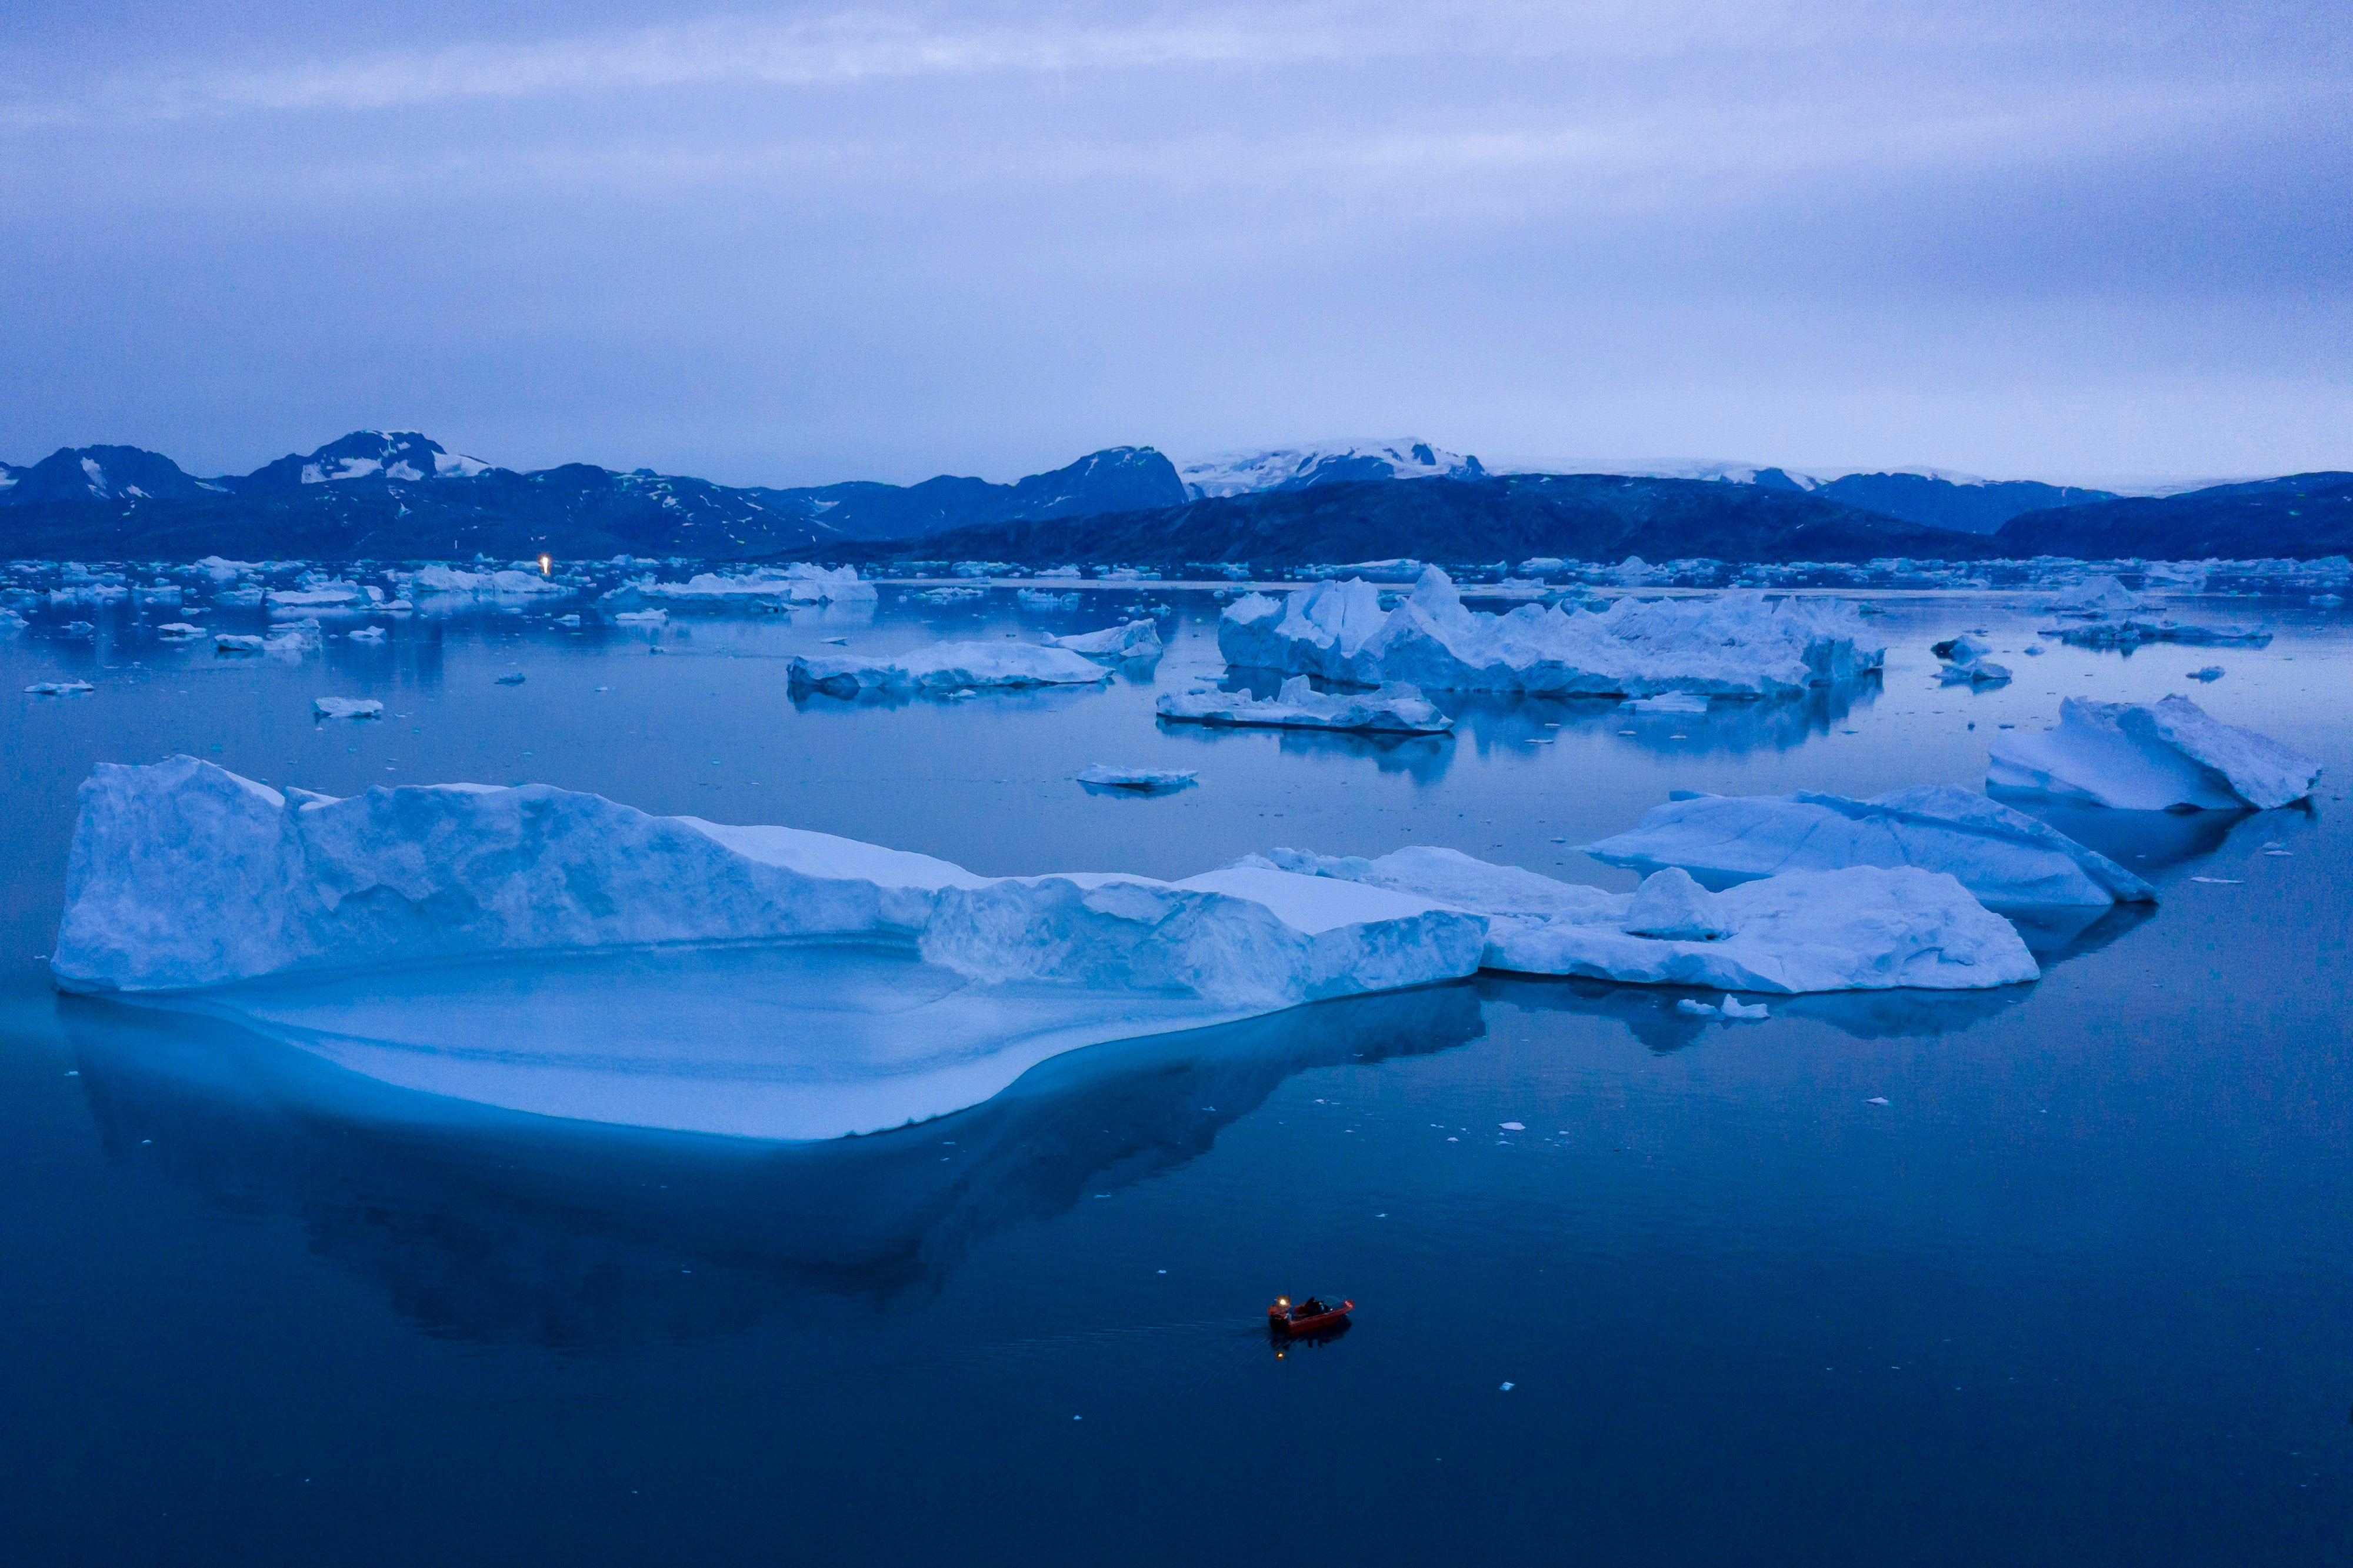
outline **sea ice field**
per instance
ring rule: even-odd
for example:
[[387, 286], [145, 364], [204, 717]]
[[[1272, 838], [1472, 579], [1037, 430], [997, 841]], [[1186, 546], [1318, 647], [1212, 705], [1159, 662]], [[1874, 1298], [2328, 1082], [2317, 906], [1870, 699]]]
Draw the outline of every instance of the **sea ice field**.
[[[1229, 674], [1219, 630], [1240, 589], [1144, 582], [895, 587], [807, 576], [777, 604], [686, 574], [634, 609], [518, 582], [394, 610], [392, 597], [64, 595], [0, 634], [0, 1161], [11, 1287], [1, 1295], [0, 1540], [19, 1563], [2321, 1563], [2341, 1558], [2353, 1507], [2353, 1278], [2342, 1262], [2353, 1175], [2353, 618], [2300, 595], [2159, 595], [2168, 624], [2260, 626], [2268, 641], [2055, 637], [2050, 592], [1861, 591], [1794, 617], [1883, 641], [1884, 663], [1812, 685], [1792, 653], [1765, 700], [1444, 689], [1463, 654], [1369, 627], [1394, 609], [1362, 591], [1345, 657], [1261, 606], [1250, 627], [1287, 665]], [[61, 931], [79, 789], [98, 768], [185, 756], [254, 784], [290, 822], [355, 819], [377, 785], [533, 785], [616, 804], [593, 830], [680, 836], [708, 869], [667, 886], [666, 927], [585, 949], [565, 933], [438, 950], [257, 873], [204, 834], [95, 940]], [[1657, 865], [1687, 865], [1736, 913], [1850, 845], [1883, 845], [1976, 879], [1989, 984], [1740, 990], [1525, 971], [1588, 939], [1528, 919], [1397, 912], [1472, 859], [1592, 887], [1611, 923]], [[1219, 983], [1070, 988], [1046, 962], [983, 994], [1038, 907], [1102, 874], [1190, 912], [1294, 873], [1387, 933], [1261, 994]], [[779, 952], [757, 921], [790, 903], [757, 866], [807, 874], [820, 834], [898, 853], [884, 893]], [[1342, 668], [1414, 685], [1451, 728], [1414, 734], [1282, 726], [1285, 676]], [[1271, 1344], [1265, 1302], [1310, 1290], [1355, 1300], [1354, 1326], [1325, 1342]], [[1492, 688], [1583, 646], [1574, 626], [1532, 654], [1481, 652]], [[877, 1090], [861, 1064], [913, 1062], [928, 1101]], [[1930, 785], [1983, 792], [1996, 754], [2004, 812], [1963, 813]], [[818, 1069], [778, 1068], [776, 1040], [810, 1041]], [[801, 829], [790, 854], [730, 827]], [[111, 992], [157, 973], [208, 989]]]

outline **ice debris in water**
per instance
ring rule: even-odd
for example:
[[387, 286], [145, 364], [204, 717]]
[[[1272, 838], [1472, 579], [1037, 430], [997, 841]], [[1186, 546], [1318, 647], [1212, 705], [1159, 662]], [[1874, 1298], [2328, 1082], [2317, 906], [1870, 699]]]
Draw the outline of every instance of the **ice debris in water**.
[[1091, 633], [1047, 637], [1047, 643], [1093, 658], [1121, 659], [1154, 658], [1165, 649], [1154, 620], [1140, 619]]
[[180, 641], [195, 638], [202, 635], [202, 628], [193, 624], [183, 622], [174, 622], [160, 626], [157, 629], [158, 637], [165, 640]]
[[1723, 1016], [1729, 1020], [1756, 1020], [1769, 1016], [1769, 1006], [1764, 1004], [1744, 1005], [1727, 993], [1720, 1005]]
[[1676, 1003], [1676, 1010], [1680, 1013], [1697, 1016], [1713, 1017], [1721, 1016], [1719, 1010], [1715, 1005], [1700, 1002], [1691, 998], [1683, 998]]
[[1887, 1106], [1890, 1102], [1886, 1098], [1874, 1096], [1866, 1100], [1865, 1103], [1876, 1106]]
[[503, 685], [518, 685], [525, 683], [527, 677], [525, 673], [518, 671], [498, 676], [493, 683]]
[[1632, 711], [1679, 714], [1704, 714], [1709, 710], [1705, 697], [1682, 692], [1671, 692], [1661, 696], [1626, 700], [1620, 704], [1620, 709]]
[[317, 717], [338, 720], [373, 719], [381, 718], [384, 712], [384, 705], [381, 700], [321, 697], [314, 699], [313, 710]]
[[1987, 910], [1951, 876], [1907, 868], [1868, 868], [1786, 874], [1750, 881], [1710, 896], [1704, 913], [1728, 933], [1713, 941], [1645, 937], [1627, 929], [1639, 898], [1482, 861], [1448, 847], [1413, 847], [1372, 860], [1280, 848], [1236, 862], [1356, 881], [1431, 899], [1485, 917], [1488, 935], [1482, 967], [1510, 972], [1579, 975], [1636, 983], [1779, 994], [1910, 986], [1935, 989], [1983, 988], [2038, 978], [2039, 968], [2010, 922]]
[[2103, 905], [2156, 900], [2157, 891], [2143, 879], [2032, 817], [1977, 794], [1948, 784], [1905, 789], [1865, 800], [1810, 792], [1774, 796], [1725, 796], [1691, 793], [1650, 810], [1637, 827], [1584, 847], [1585, 852], [1609, 864], [1633, 868], [1682, 867], [1713, 882], [1856, 866], [1910, 867], [1953, 875], [1980, 900], [1994, 905]]
[[1076, 775], [1075, 780], [1084, 785], [1122, 790], [1140, 794], [1168, 793], [1189, 786], [1197, 782], [1198, 774], [1193, 771], [1160, 771], [1128, 768], [1124, 769], [1096, 763]]
[[1366, 694], [1321, 694], [1313, 690], [1308, 676], [1299, 675], [1284, 679], [1275, 698], [1258, 701], [1247, 692], [1225, 692], [1204, 687], [1185, 693], [1165, 692], [1156, 700], [1155, 711], [1165, 720], [1219, 727], [1255, 727], [1308, 729], [1366, 733], [1433, 734], [1451, 731], [1455, 721], [1436, 710], [1412, 685], [1392, 682]]
[[365, 626], [353, 630], [347, 634], [348, 640], [360, 643], [380, 643], [386, 639], [386, 632], [382, 626]]
[[2119, 621], [2094, 621], [2069, 626], [2044, 628], [2040, 635], [2055, 637], [2073, 646], [2098, 648], [2133, 648], [2148, 643], [2164, 642], [2195, 646], [2228, 645], [2265, 647], [2274, 639], [2270, 632], [2262, 628], [2238, 626], [2207, 626], [2165, 619], [2150, 620], [2126, 619]]
[[1880, 668], [1885, 651], [1852, 608], [1837, 602], [1786, 599], [1777, 603], [1745, 590], [1705, 599], [1617, 602], [1600, 611], [1527, 604], [1502, 616], [1466, 610], [1451, 578], [1432, 566], [1395, 610], [1381, 609], [1379, 590], [1361, 578], [1325, 583], [1277, 598], [1255, 593], [1231, 604], [1221, 616], [1218, 646], [1228, 662], [1363, 686], [1402, 680], [1424, 689], [1647, 697], [1672, 691], [1747, 698], [1787, 696]]
[[813, 832], [663, 816], [548, 785], [376, 788], [347, 800], [269, 788], [191, 757], [147, 766], [100, 765], [83, 787], [52, 974], [65, 990], [156, 994], [206, 986], [202, 1005], [390, 1082], [550, 1114], [765, 1137], [828, 1137], [890, 1127], [978, 1103], [1046, 1057], [1091, 1044], [1240, 1019], [1306, 1002], [1460, 978], [1478, 967], [1487, 923], [1477, 914], [1398, 890], [1247, 866], [1171, 882], [1107, 872], [987, 879], [944, 861]]
[[1029, 643], [942, 642], [898, 655], [879, 658], [848, 654], [795, 656], [787, 670], [791, 687], [850, 697], [866, 690], [944, 694], [978, 689], [1098, 685], [1113, 679], [1109, 668], [1069, 649]]
[[2189, 678], [2205, 683], [2211, 683], [2222, 678], [2226, 672], [2223, 667], [2217, 665], [2210, 665], [2189, 673]]
[[794, 604], [839, 604], [873, 602], [879, 597], [873, 584], [860, 579], [854, 567], [827, 568], [797, 562], [779, 570], [764, 568], [738, 575], [699, 574], [683, 584], [656, 582], [649, 578], [627, 584], [606, 596], [612, 598], [638, 595], [681, 601], [771, 601]]
[[2186, 697], [2173, 695], [2154, 705], [2101, 702], [2084, 699], [2063, 700], [2057, 726], [2040, 731], [2015, 731], [1995, 736], [1989, 747], [1988, 786], [2118, 808], [2148, 810], [2274, 808], [2308, 796], [2321, 770], [2319, 763], [2254, 731], [2216, 721]]
[[1517, 1121], [1509, 1121], [1499, 1123], [1500, 1128], [1504, 1131], [1521, 1131], [1525, 1130], [1525, 1124]]
[[96, 690], [92, 683], [78, 680], [36, 682], [24, 689], [26, 694], [37, 696], [64, 696], [88, 694]]

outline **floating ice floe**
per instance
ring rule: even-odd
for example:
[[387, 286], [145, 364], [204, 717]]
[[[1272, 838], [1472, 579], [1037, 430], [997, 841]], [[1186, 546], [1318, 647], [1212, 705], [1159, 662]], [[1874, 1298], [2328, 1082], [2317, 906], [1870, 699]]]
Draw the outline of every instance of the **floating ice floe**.
[[1042, 645], [968, 641], [938, 643], [899, 655], [878, 658], [849, 654], [795, 656], [787, 668], [790, 686], [845, 696], [867, 690], [945, 694], [969, 689], [1096, 685], [1112, 679], [1110, 669], [1068, 649]]
[[2094, 648], [2129, 648], [2159, 642], [2196, 646], [2268, 646], [2274, 635], [2263, 628], [2237, 626], [2205, 626], [2166, 619], [2130, 619], [2089, 621], [2080, 626], [2044, 627], [2039, 634], [2073, 646]]
[[356, 628], [346, 634], [349, 641], [363, 643], [379, 643], [385, 641], [387, 635], [384, 627], [372, 626]]
[[497, 676], [494, 680], [494, 684], [518, 686], [526, 682], [527, 675], [522, 672], [517, 671]]
[[1154, 620], [1141, 619], [1091, 633], [1047, 637], [1047, 644], [1095, 658], [1122, 659], [1156, 658], [1165, 648]]
[[1191, 786], [1198, 778], [1195, 771], [1163, 771], [1115, 768], [1097, 763], [1075, 776], [1076, 782], [1093, 788], [1113, 789], [1140, 794], [1167, 793]]
[[512, 569], [470, 572], [435, 563], [420, 569], [410, 581], [411, 592], [428, 595], [487, 596], [565, 595], [575, 591], [572, 585], [543, 576], [538, 573]]
[[[1229, 868], [1176, 883], [1104, 872], [990, 879], [932, 858], [801, 830], [659, 817], [598, 797], [537, 785], [377, 788], [348, 800], [271, 789], [189, 757], [147, 767], [101, 765], [83, 786], [53, 973], [59, 986], [225, 1016], [386, 1081], [546, 1114], [771, 1138], [822, 1138], [887, 1128], [978, 1103], [1048, 1057], [1089, 1045], [1231, 1021], [1309, 1002], [1458, 978], [1478, 966], [1485, 922], [1424, 897], [1259, 868]], [[678, 974], [718, 964], [736, 975], [738, 995], [716, 1016]], [[543, 1006], [575, 992], [595, 997], [550, 1027]]]
[[1762, 1003], [1753, 1005], [1743, 1005], [1733, 995], [1725, 994], [1719, 1004], [1705, 1004], [1691, 998], [1681, 999], [1677, 1004], [1677, 1011], [1693, 1016], [1721, 1018], [1728, 1020], [1756, 1020], [1769, 1017], [1769, 1007]]
[[1155, 710], [1163, 720], [1219, 727], [1255, 727], [1304, 729], [1379, 734], [1438, 734], [1451, 731], [1455, 721], [1441, 713], [1411, 685], [1388, 683], [1367, 694], [1321, 694], [1313, 690], [1308, 676], [1297, 675], [1283, 680], [1275, 698], [1258, 701], [1246, 691], [1229, 692], [1205, 687], [1183, 693], [1165, 692], [1156, 700]]
[[216, 655], [269, 654], [282, 657], [298, 656], [312, 646], [317, 637], [316, 622], [290, 626], [272, 635], [216, 634], [213, 638]]
[[1621, 709], [1628, 711], [1687, 715], [1706, 713], [1709, 704], [1704, 697], [1684, 692], [1672, 692], [1655, 697], [1629, 699], [1619, 704]]
[[273, 609], [319, 608], [339, 606], [364, 600], [364, 596], [359, 585], [349, 582], [337, 581], [319, 584], [306, 588], [269, 590], [265, 602]]
[[1448, 575], [1432, 566], [1395, 610], [1382, 611], [1379, 590], [1361, 579], [1325, 583], [1277, 598], [1257, 593], [1233, 602], [1221, 617], [1218, 645], [1227, 662], [1362, 686], [1405, 680], [1421, 689], [1644, 697], [1673, 692], [1751, 698], [1785, 696], [1881, 668], [1884, 650], [1851, 607], [1834, 601], [1786, 599], [1776, 603], [1755, 592], [1647, 603], [1623, 599], [1600, 611], [1526, 604], [1501, 616], [1466, 610]]
[[1023, 588], [1016, 591], [1015, 597], [1019, 605], [1032, 610], [1048, 611], [1078, 608], [1082, 595], [1077, 590], [1059, 594], [1037, 589]]
[[193, 624], [183, 622], [175, 622], [160, 626], [157, 629], [157, 636], [164, 640], [183, 641], [202, 637], [202, 628]]
[[2225, 673], [2224, 668], [2218, 665], [2213, 665], [2201, 668], [2189, 673], [2189, 678], [2209, 684], [2222, 678]]
[[1989, 786], [2125, 809], [2150, 810], [2273, 808], [2307, 797], [2321, 770], [2317, 762], [2253, 731], [2215, 721], [2188, 698], [2174, 694], [2151, 706], [2070, 699], [2063, 700], [2058, 725], [2040, 731], [2012, 731], [1999, 735], [1989, 743]]
[[1638, 827], [1585, 847], [1585, 852], [1609, 864], [1638, 868], [1681, 867], [1715, 886], [1797, 871], [1825, 871], [1857, 866], [1907, 867], [1952, 875], [1979, 900], [1994, 906], [2105, 906], [2114, 902], [2155, 901], [2155, 888], [2119, 865], [2034, 818], [1975, 793], [1947, 784], [1900, 790], [1866, 800], [1808, 792], [1775, 796], [1679, 795], [1647, 813]]
[[384, 706], [381, 700], [322, 697], [314, 699], [313, 709], [315, 717], [334, 720], [377, 719], [383, 717]]
[[1938, 659], [1946, 661], [1939, 677], [1944, 684], [1995, 685], [2010, 682], [2013, 674], [2008, 668], [1987, 658], [1992, 648], [1977, 636], [1966, 634], [1934, 644], [1931, 650]]
[[668, 611], [658, 608], [637, 611], [623, 611], [615, 613], [611, 618], [617, 625], [663, 625], [669, 620]]
[[1415, 847], [1371, 860], [1281, 849], [1236, 862], [1361, 882], [1438, 901], [1486, 917], [1488, 935], [1482, 968], [1746, 992], [1794, 993], [1895, 988], [1975, 989], [2038, 979], [2040, 969], [2010, 921], [1989, 911], [1951, 876], [1906, 867], [1788, 873], [1709, 893], [1679, 868], [1657, 871], [1633, 894], [1617, 894], [1483, 861], [1448, 848]]
[[27, 695], [50, 697], [89, 694], [96, 689], [90, 682], [75, 680], [35, 682], [24, 689]]

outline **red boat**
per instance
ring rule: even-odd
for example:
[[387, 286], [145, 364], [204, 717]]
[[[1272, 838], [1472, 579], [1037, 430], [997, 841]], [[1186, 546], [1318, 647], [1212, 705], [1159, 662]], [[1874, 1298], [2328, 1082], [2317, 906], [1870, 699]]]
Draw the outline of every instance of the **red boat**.
[[1354, 1300], [1344, 1300], [1335, 1303], [1312, 1295], [1295, 1303], [1286, 1296], [1277, 1298], [1268, 1310], [1269, 1328], [1275, 1332], [1296, 1336], [1327, 1331], [1342, 1325], [1353, 1310]]

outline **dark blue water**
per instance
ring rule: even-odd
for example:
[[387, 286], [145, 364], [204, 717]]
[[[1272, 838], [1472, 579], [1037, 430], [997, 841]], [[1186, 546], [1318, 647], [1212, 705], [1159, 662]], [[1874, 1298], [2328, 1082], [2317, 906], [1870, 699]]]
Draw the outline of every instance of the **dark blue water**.
[[[1971, 626], [2014, 651], [2035, 617], [1990, 598], [1889, 602], [1890, 668], [1880, 686], [1777, 711], [1626, 719], [1600, 703], [1465, 702], [1458, 738], [1398, 744], [1155, 728], [1150, 676], [1098, 693], [863, 706], [786, 695], [783, 656], [838, 635], [860, 648], [1104, 624], [1117, 598], [1041, 617], [998, 595], [978, 605], [565, 632], [541, 614], [408, 620], [384, 645], [238, 663], [160, 645], [120, 605], [88, 642], [32, 631], [0, 643], [0, 1550], [23, 1563], [870, 1562], [2322, 1563], [2345, 1561], [2353, 1490], [2347, 827], [2353, 644], [2342, 623], [2284, 610], [2268, 650], [2051, 651], [1997, 693], [1937, 689], [1927, 642]], [[218, 1026], [53, 996], [45, 978], [78, 783], [91, 763], [194, 752], [253, 776], [341, 794], [387, 782], [548, 780], [659, 811], [815, 827], [944, 856], [987, 873], [1100, 868], [1181, 876], [1271, 844], [1368, 854], [1419, 841], [1626, 887], [1568, 847], [1630, 825], [1671, 787], [1750, 791], [1976, 782], [1996, 723], [2048, 721], [2061, 694], [2148, 700], [2175, 689], [2328, 763], [2316, 808], [2241, 819], [2070, 820], [2166, 889], [2159, 912], [2042, 936], [2046, 978], [2000, 993], [1796, 999], [1758, 1025], [1705, 1024], [1639, 987], [1488, 979], [1059, 1058], [987, 1106], [908, 1131], [819, 1146], [764, 1146], [552, 1123], [399, 1093]], [[1256, 1320], [1275, 1292], [1330, 1289], [1361, 1303], [1346, 1335], [1277, 1357]], [[1200, 769], [1200, 788], [1152, 801], [1090, 796], [1069, 775], [1095, 762]], [[1177, 609], [1158, 682], [1214, 667], [1206, 595], [1155, 590]], [[382, 724], [314, 724], [311, 698], [382, 696]], [[19, 699], [24, 684], [67, 673], [99, 684], [87, 699]]]

